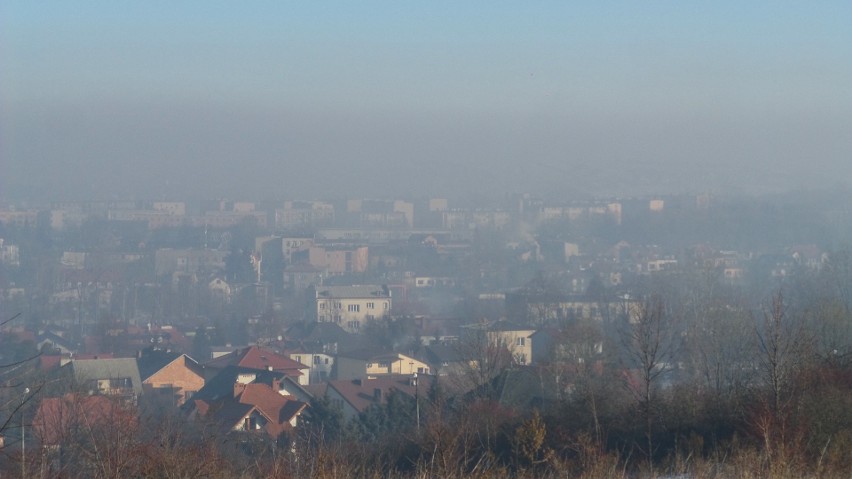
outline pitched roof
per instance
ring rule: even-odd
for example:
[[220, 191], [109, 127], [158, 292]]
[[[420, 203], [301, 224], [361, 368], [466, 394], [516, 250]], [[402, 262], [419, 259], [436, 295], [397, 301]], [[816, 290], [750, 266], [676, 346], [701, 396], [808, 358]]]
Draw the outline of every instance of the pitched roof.
[[268, 419], [279, 423], [289, 421], [293, 416], [283, 417], [284, 406], [289, 402], [300, 402], [290, 397], [285, 396], [275, 391], [268, 385], [260, 383], [247, 384], [243, 392], [237, 397], [240, 403], [253, 405]]
[[234, 395], [234, 384], [236, 384], [242, 375], [246, 382], [262, 382], [267, 384], [271, 384], [273, 379], [281, 379], [286, 375], [282, 372], [263, 370], [234, 366], [227, 366], [212, 378], [206, 381], [203, 387], [192, 396], [192, 400], [203, 400], [209, 402], [214, 402]]
[[276, 438], [284, 431], [290, 428], [290, 421], [307, 407], [307, 403], [297, 400], [291, 396], [285, 396], [280, 394], [267, 384], [254, 382], [245, 385], [240, 389], [235, 390], [232, 383], [230, 395], [212, 400], [194, 399], [195, 407], [199, 413], [219, 423], [224, 430], [231, 431], [247, 417], [256, 411], [266, 419], [264, 430], [271, 438]]
[[207, 362], [203, 366], [214, 369], [220, 369], [230, 366], [237, 366], [257, 369], [262, 370], [269, 370], [283, 372], [288, 375], [295, 376], [301, 375], [300, 370], [310, 368], [285, 356], [268, 349], [257, 346], [251, 346], [246, 348], [235, 351]]
[[126, 378], [131, 380], [132, 387], [135, 394], [142, 394], [142, 383], [137, 363], [135, 358], [109, 358], [107, 359], [80, 359], [72, 360], [69, 364], [75, 380], [79, 382], [85, 382], [91, 380]]
[[423, 356], [428, 362], [437, 363], [449, 363], [465, 361], [472, 358], [467, 358], [464, 356], [470, 356], [469, 351], [463, 351], [461, 345], [435, 344], [423, 347]]
[[143, 381], [147, 379], [182, 355], [179, 353], [150, 347], [141, 351], [140, 357], [137, 360], [140, 376]]
[[362, 349], [354, 350], [339, 354], [338, 357], [356, 359], [366, 361], [374, 360], [372, 361], [386, 360], [393, 361], [401, 358], [401, 354], [389, 350], [379, 351], [368, 348], [364, 348]]
[[[414, 397], [418, 388], [413, 384], [411, 375], [388, 375], [383, 377], [349, 380], [337, 380], [328, 382], [328, 388], [333, 389], [341, 396], [358, 412], [363, 412], [371, 405], [377, 403], [376, 396], [376, 390], [381, 391], [380, 402], [385, 402], [388, 395], [391, 391], [396, 391], [410, 397]], [[423, 394], [431, 387], [434, 377], [427, 375], [418, 375], [418, 381], [420, 381], [419, 388]]]

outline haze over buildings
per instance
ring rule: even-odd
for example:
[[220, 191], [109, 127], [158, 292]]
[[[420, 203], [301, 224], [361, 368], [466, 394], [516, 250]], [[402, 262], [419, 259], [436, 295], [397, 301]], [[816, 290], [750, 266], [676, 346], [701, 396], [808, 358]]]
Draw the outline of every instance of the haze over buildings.
[[408, 195], [481, 196], [533, 190], [552, 197], [695, 191], [771, 191], [849, 183], [852, 173], [852, 6], [847, 2], [715, 2], [699, 5], [664, 2], [551, 3], [465, 2], [413, 4], [390, 2], [253, 2], [249, 5], [214, 2], [85, 2], [10, 2], [0, 4], [0, 197], [147, 198], [196, 196], [304, 197], [313, 195], [392, 196]]

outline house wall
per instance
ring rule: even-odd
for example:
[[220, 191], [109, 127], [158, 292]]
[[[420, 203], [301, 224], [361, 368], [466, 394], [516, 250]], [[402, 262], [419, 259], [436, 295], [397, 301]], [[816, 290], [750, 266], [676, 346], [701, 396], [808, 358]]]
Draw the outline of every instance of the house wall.
[[358, 411], [347, 402], [334, 388], [330, 387], [326, 390], [326, 395], [333, 407], [340, 409], [344, 419], [347, 421], [352, 419], [358, 416]]
[[391, 302], [391, 297], [377, 297], [373, 298], [324, 298], [316, 300], [316, 317], [319, 322], [337, 322], [341, 327], [350, 332], [358, 332], [370, 319], [378, 319], [390, 314]]
[[204, 386], [204, 379], [202, 375], [193, 371], [187, 366], [185, 357], [181, 357], [168, 365], [143, 382], [143, 387], [147, 390], [153, 390], [161, 388], [173, 388], [178, 397], [176, 406], [182, 405], [192, 394], [200, 389]]
[[520, 364], [530, 364], [533, 358], [532, 349], [532, 341], [531, 337], [535, 332], [535, 330], [522, 330], [518, 331], [491, 331], [488, 333], [490, 340], [499, 345], [505, 345]]
[[337, 379], [353, 379], [364, 378], [368, 376], [378, 376], [394, 374], [412, 375], [416, 372], [420, 374], [429, 374], [430, 370], [429, 365], [423, 362], [404, 355], [400, 355], [397, 359], [389, 358], [385, 360], [364, 360], [353, 358], [338, 357], [336, 361], [337, 367]]
[[428, 364], [406, 356], [401, 355], [399, 359], [388, 361], [382, 361], [368, 362], [366, 365], [366, 375], [383, 375], [396, 374], [411, 375], [416, 372], [420, 374], [429, 374], [429, 368]]
[[366, 376], [367, 366], [367, 361], [359, 359], [353, 358], [338, 357], [335, 361], [337, 370], [336, 375], [336, 379], [351, 379], [362, 378]]
[[309, 263], [314, 267], [325, 270], [330, 274], [359, 273], [366, 272], [369, 264], [368, 247], [364, 246], [352, 248], [340, 249], [328, 249], [318, 246], [310, 248], [308, 253]]
[[321, 353], [294, 353], [289, 355], [290, 358], [310, 368], [307, 372], [303, 371], [303, 375], [298, 383], [302, 384], [302, 377], [306, 380], [305, 384], [315, 384], [323, 382], [330, 378], [334, 362], [334, 357], [330, 355]]

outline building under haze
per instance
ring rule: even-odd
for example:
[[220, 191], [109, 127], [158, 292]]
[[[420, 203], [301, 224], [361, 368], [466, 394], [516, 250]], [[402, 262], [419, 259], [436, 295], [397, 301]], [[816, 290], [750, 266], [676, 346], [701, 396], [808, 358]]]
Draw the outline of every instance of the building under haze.
[[357, 332], [369, 321], [390, 316], [392, 296], [390, 289], [385, 285], [353, 285], [351, 286], [316, 286], [310, 290], [312, 300], [311, 307], [311, 315], [317, 322], [331, 322], [339, 325], [349, 332]]

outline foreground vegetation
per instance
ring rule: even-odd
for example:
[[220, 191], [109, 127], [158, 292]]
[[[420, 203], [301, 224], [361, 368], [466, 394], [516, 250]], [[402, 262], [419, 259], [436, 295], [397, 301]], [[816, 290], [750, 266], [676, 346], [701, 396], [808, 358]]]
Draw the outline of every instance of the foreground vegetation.
[[[813, 478], [852, 476], [852, 304], [849, 258], [838, 256], [818, 271], [806, 272], [760, 295], [747, 294], [710, 276], [674, 274], [648, 286], [644, 299], [623, 315], [592, 323], [569, 317], [551, 325], [556, 339], [549, 359], [531, 367], [507, 363], [485, 382], [461, 384], [441, 380], [415, 399], [397, 393], [348, 422], [325, 398], [316, 398], [298, 428], [272, 442], [255, 435], [227, 433], [210, 424], [188, 421], [179, 414], [142, 402], [128, 411], [138, 419], [104, 426], [79, 425], [60, 453], [40, 448], [31, 440], [26, 457], [14, 444], [2, 450], [1, 476], [56, 477], [412, 477], [578, 477]], [[507, 400], [516, 377], [525, 376], [541, 383], [527, 403]], [[3, 389], [4, 405], [20, 400], [19, 381]]]

